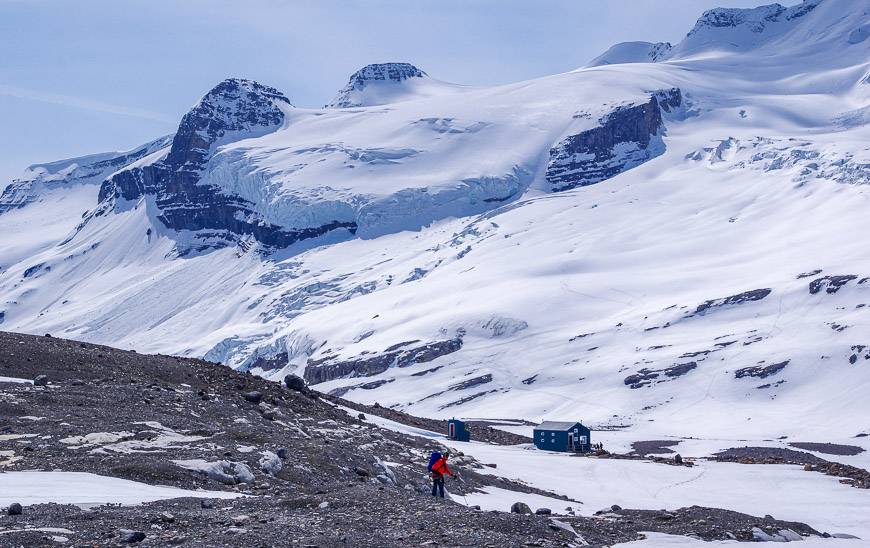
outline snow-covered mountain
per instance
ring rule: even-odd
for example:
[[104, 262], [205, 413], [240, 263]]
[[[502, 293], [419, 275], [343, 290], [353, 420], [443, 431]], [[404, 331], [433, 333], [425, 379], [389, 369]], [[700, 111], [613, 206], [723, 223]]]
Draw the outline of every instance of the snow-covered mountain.
[[183, 117], [176, 134], [128, 152], [34, 166], [0, 198], [0, 325], [7, 330], [47, 333], [152, 351], [203, 356], [276, 379], [295, 371], [323, 390], [432, 415], [584, 419], [596, 425], [644, 425], [665, 421], [680, 434], [679, 417], [702, 415], [710, 432], [783, 435], [799, 428], [831, 428], [846, 436], [865, 430], [870, 379], [870, 256], [861, 236], [870, 230], [867, 202], [870, 179], [870, 6], [863, 0], [808, 0], [796, 6], [708, 10], [680, 44], [616, 46], [584, 69], [515, 84], [478, 88], [438, 82], [408, 63], [373, 64], [356, 73], [326, 109], [298, 109], [275, 88], [235, 78], [218, 84]]

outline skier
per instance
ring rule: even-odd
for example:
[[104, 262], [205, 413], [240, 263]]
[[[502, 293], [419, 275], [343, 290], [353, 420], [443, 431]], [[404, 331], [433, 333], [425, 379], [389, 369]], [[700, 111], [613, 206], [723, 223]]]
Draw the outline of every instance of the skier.
[[433, 463], [430, 468], [433, 483], [432, 490], [432, 496], [438, 496], [440, 493], [440, 497], [444, 499], [444, 482], [445, 480], [444, 475], [446, 474], [452, 477], [455, 477], [454, 473], [449, 469], [447, 462], [449, 455], [449, 451], [445, 451], [442, 456]]

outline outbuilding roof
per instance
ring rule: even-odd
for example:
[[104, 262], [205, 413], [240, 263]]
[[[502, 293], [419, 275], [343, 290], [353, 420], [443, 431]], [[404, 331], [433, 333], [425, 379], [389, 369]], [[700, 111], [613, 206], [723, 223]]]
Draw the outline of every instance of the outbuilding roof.
[[540, 424], [533, 429], [536, 430], [546, 430], [563, 431], [567, 431], [573, 429], [579, 422], [565, 422], [549, 421], [545, 421]]

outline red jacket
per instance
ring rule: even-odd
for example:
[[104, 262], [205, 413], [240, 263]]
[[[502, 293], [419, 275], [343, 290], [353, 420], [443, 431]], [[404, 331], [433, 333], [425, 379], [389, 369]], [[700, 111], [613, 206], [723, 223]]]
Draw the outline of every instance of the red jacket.
[[454, 474], [449, 468], [447, 464], [447, 459], [444, 457], [442, 457], [433, 464], [432, 469], [432, 474], [436, 476], [444, 476], [442, 475], [447, 474], [452, 477]]

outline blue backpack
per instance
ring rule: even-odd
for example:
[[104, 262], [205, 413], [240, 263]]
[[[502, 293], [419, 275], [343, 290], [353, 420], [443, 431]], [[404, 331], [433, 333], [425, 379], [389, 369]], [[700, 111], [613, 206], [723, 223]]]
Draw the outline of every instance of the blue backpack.
[[431, 472], [433, 467], [436, 462], [442, 458], [442, 454], [438, 451], [433, 451], [430, 456], [429, 463], [427, 468], [429, 472]]

